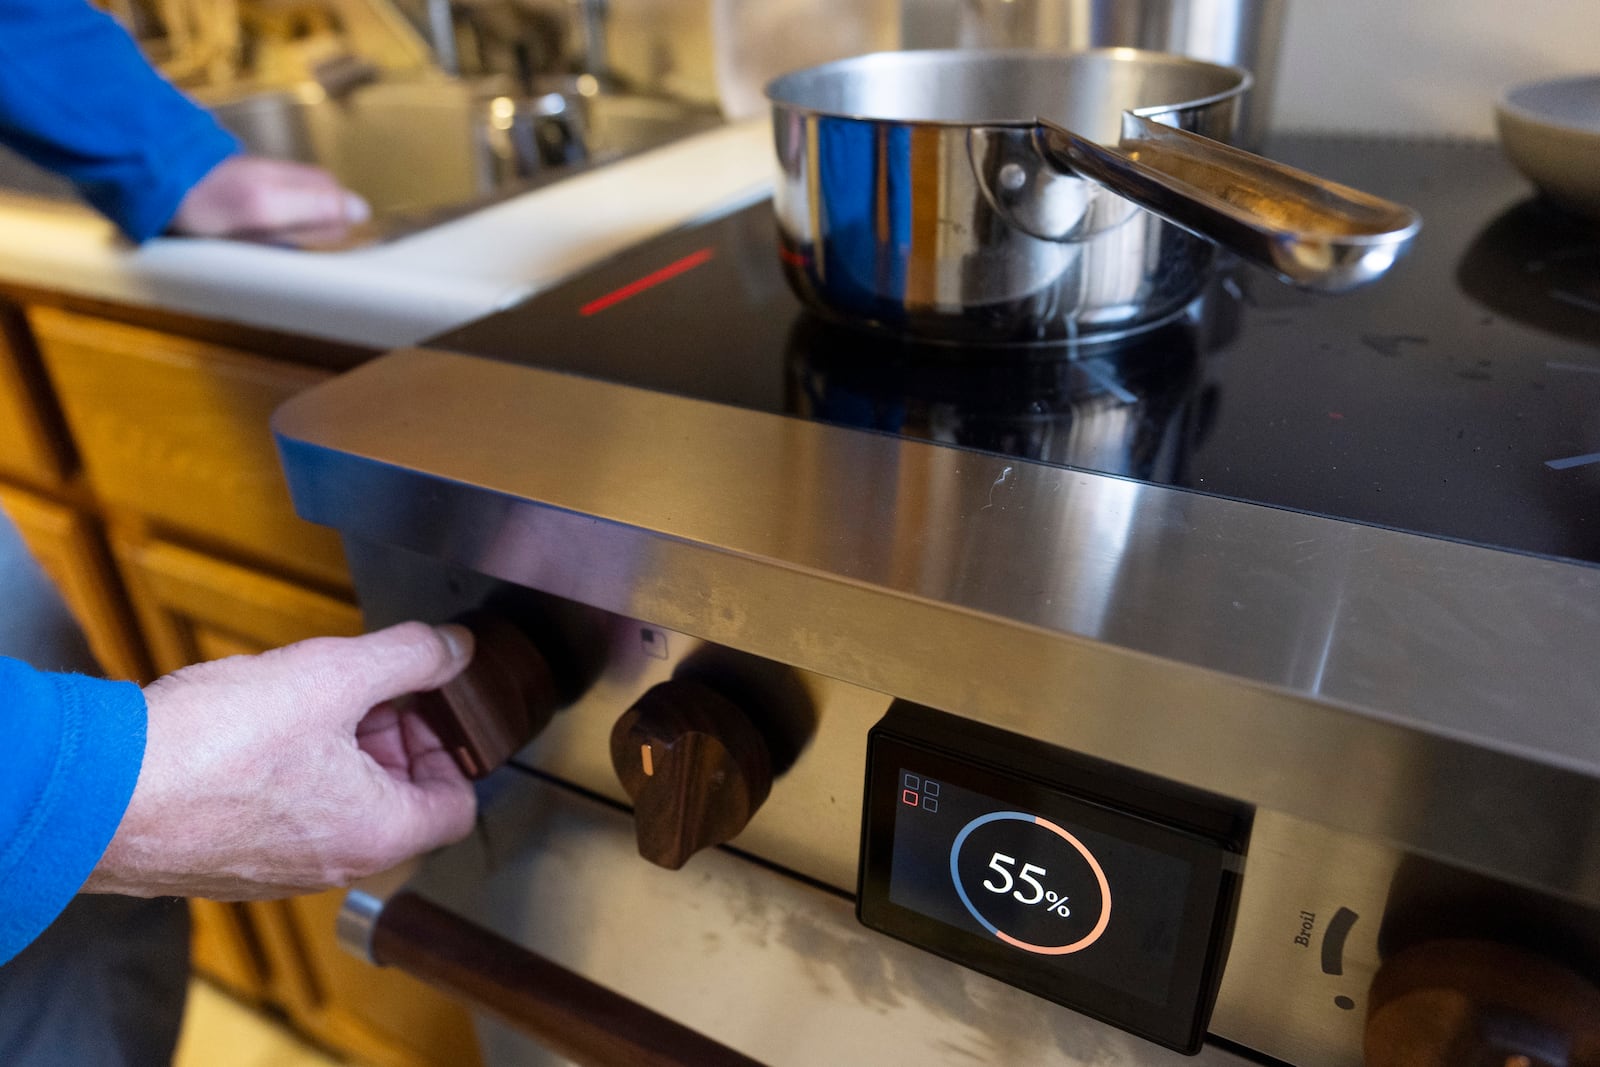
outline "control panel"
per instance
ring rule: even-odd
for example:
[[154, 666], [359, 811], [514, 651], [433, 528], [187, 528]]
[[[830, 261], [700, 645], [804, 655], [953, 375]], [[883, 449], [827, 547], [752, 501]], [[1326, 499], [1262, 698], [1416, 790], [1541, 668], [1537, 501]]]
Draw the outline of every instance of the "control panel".
[[1251, 815], [1244, 806], [901, 701], [870, 733], [858, 913], [865, 925], [1174, 1049], [1197, 1052], [1204, 1035], [1229, 940]]
[[[1204, 1033], [1276, 1061], [1312, 1067], [1408, 1064], [1431, 1043], [1438, 1063], [1468, 1062], [1464, 1046], [1539, 1063], [1563, 1062], [1550, 1050], [1600, 1049], [1600, 912], [1275, 810], [1250, 808], [1039, 743], [1026, 729], [999, 731], [638, 620], [506, 584], [390, 546], [346, 539], [371, 625], [417, 618], [466, 622], [479, 639], [473, 670], [436, 697], [462, 727], [451, 748], [468, 773], [481, 773], [515, 750], [510, 776], [548, 775], [633, 808], [638, 850], [653, 863], [686, 868], [677, 882], [698, 888], [718, 843], [840, 891], [856, 888], [862, 920], [929, 953], [915, 981], [936, 1003], [974, 1030], [988, 1026], [989, 1001], [952, 960], [1045, 998], [1002, 1022], [1015, 1047], [1053, 1048], [1054, 1026], [1071, 1024], [1052, 1001], [1178, 1048], [1191, 1049]], [[677, 915], [658, 894], [649, 913], [668, 927], [701, 915], [695, 888]], [[1432, 1007], [1447, 1000], [1459, 1008], [1446, 1028]], [[1536, 987], [1554, 993], [1537, 1002], [1520, 993]], [[1566, 1063], [1600, 1062], [1571, 1051]]]

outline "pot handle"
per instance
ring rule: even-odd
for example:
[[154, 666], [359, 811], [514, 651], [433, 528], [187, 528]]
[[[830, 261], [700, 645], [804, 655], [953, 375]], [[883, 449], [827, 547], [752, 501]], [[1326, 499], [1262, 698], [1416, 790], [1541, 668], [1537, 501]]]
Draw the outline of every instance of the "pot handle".
[[1101, 145], [1039, 118], [1034, 137], [1037, 149], [1050, 165], [1106, 188], [1187, 231], [1215, 243], [1301, 288], [1337, 293], [1379, 278], [1410, 246], [1421, 226], [1420, 216], [1409, 208], [1128, 111], [1124, 112], [1122, 135], [1117, 146]]

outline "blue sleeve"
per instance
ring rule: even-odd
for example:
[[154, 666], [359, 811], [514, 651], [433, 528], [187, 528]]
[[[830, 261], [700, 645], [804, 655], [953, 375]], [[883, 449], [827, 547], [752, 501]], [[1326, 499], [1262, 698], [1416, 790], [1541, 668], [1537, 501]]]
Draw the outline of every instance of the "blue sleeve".
[[86, 0], [0, 0], [0, 141], [34, 162], [71, 180], [89, 203], [108, 217], [134, 242], [145, 240], [164, 230], [185, 194], [221, 160], [239, 150], [238, 142], [204, 111], [180, 93], [146, 62], [135, 43], [112, 18], [90, 7]]
[[110, 842], [132, 794], [142, 762], [146, 735], [146, 706], [141, 690], [134, 683], [38, 672], [11, 658], [0, 657], [0, 806], [0, 965], [11, 959], [50, 924], [82, 886]]

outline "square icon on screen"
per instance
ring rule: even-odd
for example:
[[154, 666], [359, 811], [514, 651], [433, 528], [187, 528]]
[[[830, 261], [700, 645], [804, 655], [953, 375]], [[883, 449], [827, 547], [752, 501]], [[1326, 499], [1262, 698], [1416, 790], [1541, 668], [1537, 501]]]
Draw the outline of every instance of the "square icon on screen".
[[918, 806], [919, 800], [919, 795], [915, 790], [907, 789], [903, 791], [902, 797], [903, 803], [914, 807]]
[[938, 801], [932, 796], [924, 796], [922, 799], [922, 808], [930, 812], [937, 812], [938, 808]]
[[937, 797], [940, 792], [940, 783], [930, 780], [925, 779], [923, 783], [923, 790], [927, 795]]
[[908, 790], [915, 791], [920, 789], [921, 782], [918, 776], [907, 772], [904, 776], [903, 786]]

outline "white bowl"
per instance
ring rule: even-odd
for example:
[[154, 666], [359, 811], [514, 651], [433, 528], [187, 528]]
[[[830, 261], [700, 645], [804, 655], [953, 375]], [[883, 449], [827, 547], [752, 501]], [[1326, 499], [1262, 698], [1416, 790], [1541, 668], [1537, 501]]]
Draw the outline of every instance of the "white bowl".
[[1506, 92], [1497, 105], [1496, 116], [1502, 148], [1509, 160], [1551, 200], [1573, 211], [1600, 219], [1600, 75], [1584, 75], [1520, 85]]

